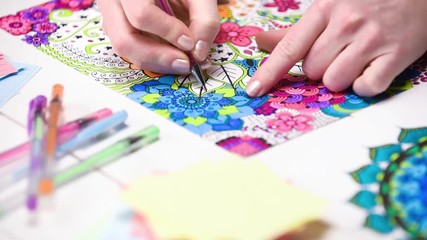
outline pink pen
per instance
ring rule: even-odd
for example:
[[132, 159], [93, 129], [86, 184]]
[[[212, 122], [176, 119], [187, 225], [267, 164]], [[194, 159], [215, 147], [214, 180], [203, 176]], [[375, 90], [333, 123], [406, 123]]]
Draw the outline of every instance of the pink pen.
[[[79, 131], [89, 125], [93, 122], [98, 120], [103, 119], [113, 114], [112, 109], [104, 108], [84, 117], [70, 122], [63, 125], [58, 128], [58, 136], [59, 134], [58, 140], [60, 144], [66, 142], [76, 136]], [[6, 151], [0, 154], [0, 167], [7, 164], [11, 162], [15, 159], [20, 158], [24, 156], [29, 153], [30, 147], [29, 141], [24, 143]]]

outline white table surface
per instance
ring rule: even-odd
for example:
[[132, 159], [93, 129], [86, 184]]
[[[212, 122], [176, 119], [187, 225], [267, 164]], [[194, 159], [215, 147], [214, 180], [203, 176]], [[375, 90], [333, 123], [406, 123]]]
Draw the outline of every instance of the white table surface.
[[[64, 116], [66, 121], [74, 119], [104, 107], [108, 107], [115, 111], [124, 109], [129, 113], [128, 128], [90, 148], [74, 152], [68, 161], [73, 162], [84, 159], [101, 148], [150, 124], [155, 124], [161, 129], [160, 140], [138, 152], [79, 179], [63, 187], [56, 192], [54, 210], [41, 213], [37, 226], [27, 224], [28, 214], [24, 206], [0, 220], [0, 239], [71, 239], [117, 205], [121, 186], [138, 177], [157, 171], [173, 171], [190, 165], [198, 161], [228, 159], [236, 156], [205, 140], [123, 96], [92, 80], [4, 31], [0, 31], [0, 49], [10, 61], [39, 65], [42, 69], [0, 111], [0, 152], [26, 140], [25, 127], [28, 101], [38, 94], [50, 95], [52, 85], [60, 81], [64, 86]], [[351, 178], [348, 173], [357, 169], [369, 162], [368, 148], [388, 143], [396, 142], [400, 127], [409, 128], [427, 126], [427, 111], [421, 111], [427, 101], [427, 83], [386, 100], [327, 126], [243, 160], [260, 159], [276, 173], [284, 179], [310, 192], [326, 198], [330, 204], [322, 218], [330, 227], [322, 238], [327, 239], [392, 239], [392, 236], [381, 236], [361, 227], [366, 215], [364, 211], [348, 203], [349, 198], [355, 194], [359, 187]], [[44, 2], [39, 0], [16, 1], [0, 0], [0, 17]]]

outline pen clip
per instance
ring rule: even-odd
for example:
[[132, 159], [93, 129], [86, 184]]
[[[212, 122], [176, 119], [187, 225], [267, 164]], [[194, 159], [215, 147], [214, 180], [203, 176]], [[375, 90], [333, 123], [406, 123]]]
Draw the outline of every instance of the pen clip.
[[154, 141], [158, 139], [159, 135], [159, 128], [156, 126], [151, 125], [145, 128], [140, 131], [134, 135], [133, 135], [129, 137], [125, 140], [129, 144], [129, 148], [128, 149], [127, 154], [130, 154], [136, 151], [142, 146], [148, 143], [154, 142]]
[[112, 115], [113, 113], [111, 109], [107, 108], [103, 108], [87, 116], [80, 118], [79, 118], [64, 125], [63, 125], [59, 128], [59, 132], [61, 133], [65, 133], [69, 132], [78, 131], [85, 128], [94, 122]]

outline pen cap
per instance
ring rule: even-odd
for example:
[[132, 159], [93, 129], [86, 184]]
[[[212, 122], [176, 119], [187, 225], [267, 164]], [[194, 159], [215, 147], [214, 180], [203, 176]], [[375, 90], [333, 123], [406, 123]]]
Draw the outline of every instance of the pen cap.
[[160, 130], [159, 129], [157, 126], [150, 126], [143, 129], [135, 135], [138, 135], [143, 138], [142, 141], [147, 144], [147, 143], [151, 143], [157, 140], [158, 140]]
[[98, 121], [92, 124], [81, 131], [80, 131], [76, 137], [67, 142], [66, 142], [59, 147], [59, 152], [65, 153], [75, 149], [80, 146], [90, 141], [94, 138], [105, 132], [114, 128], [125, 122], [128, 116], [127, 112], [124, 109], [108, 117]]
[[27, 126], [28, 134], [30, 134], [32, 130], [32, 123], [34, 119], [34, 114], [35, 116], [36, 111], [40, 111], [44, 109], [46, 107], [47, 103], [47, 99], [46, 97], [42, 95], [38, 95], [30, 101], [29, 105], [29, 109], [27, 122]]
[[125, 140], [129, 143], [129, 148], [127, 149], [127, 153], [131, 153], [157, 140], [159, 136], [159, 128], [156, 126], [151, 125], [145, 128], [132, 135]]
[[55, 84], [52, 88], [52, 97], [55, 98], [61, 99], [63, 95], [63, 91], [64, 89], [63, 85], [59, 84]]
[[72, 133], [80, 130], [81, 129], [86, 127], [96, 121], [106, 118], [112, 115], [113, 113], [112, 109], [107, 108], [103, 108], [84, 117], [77, 119], [59, 127], [58, 132], [59, 130], [59, 134]]

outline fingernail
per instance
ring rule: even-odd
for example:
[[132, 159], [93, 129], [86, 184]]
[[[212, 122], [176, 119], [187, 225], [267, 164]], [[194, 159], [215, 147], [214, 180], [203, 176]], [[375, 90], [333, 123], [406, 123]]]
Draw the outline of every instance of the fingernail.
[[207, 58], [209, 51], [209, 46], [207, 42], [200, 40], [196, 43], [194, 53], [199, 60], [202, 60]]
[[172, 63], [172, 69], [178, 73], [186, 73], [190, 71], [189, 64], [190, 63], [186, 60], [178, 59]]
[[246, 89], [247, 94], [252, 97], [258, 97], [261, 90], [261, 86], [259, 81], [258, 80], [254, 80], [250, 82]]
[[184, 50], [188, 50], [188, 51], [193, 49], [195, 44], [195, 41], [191, 38], [190, 37], [185, 35], [181, 35], [178, 39], [177, 41], [178, 45], [180, 45]]
[[210, 68], [212, 65], [212, 61], [211, 63], [210, 59], [208, 59], [204, 60], [204, 61], [200, 63], [201, 68], [204, 70]]

